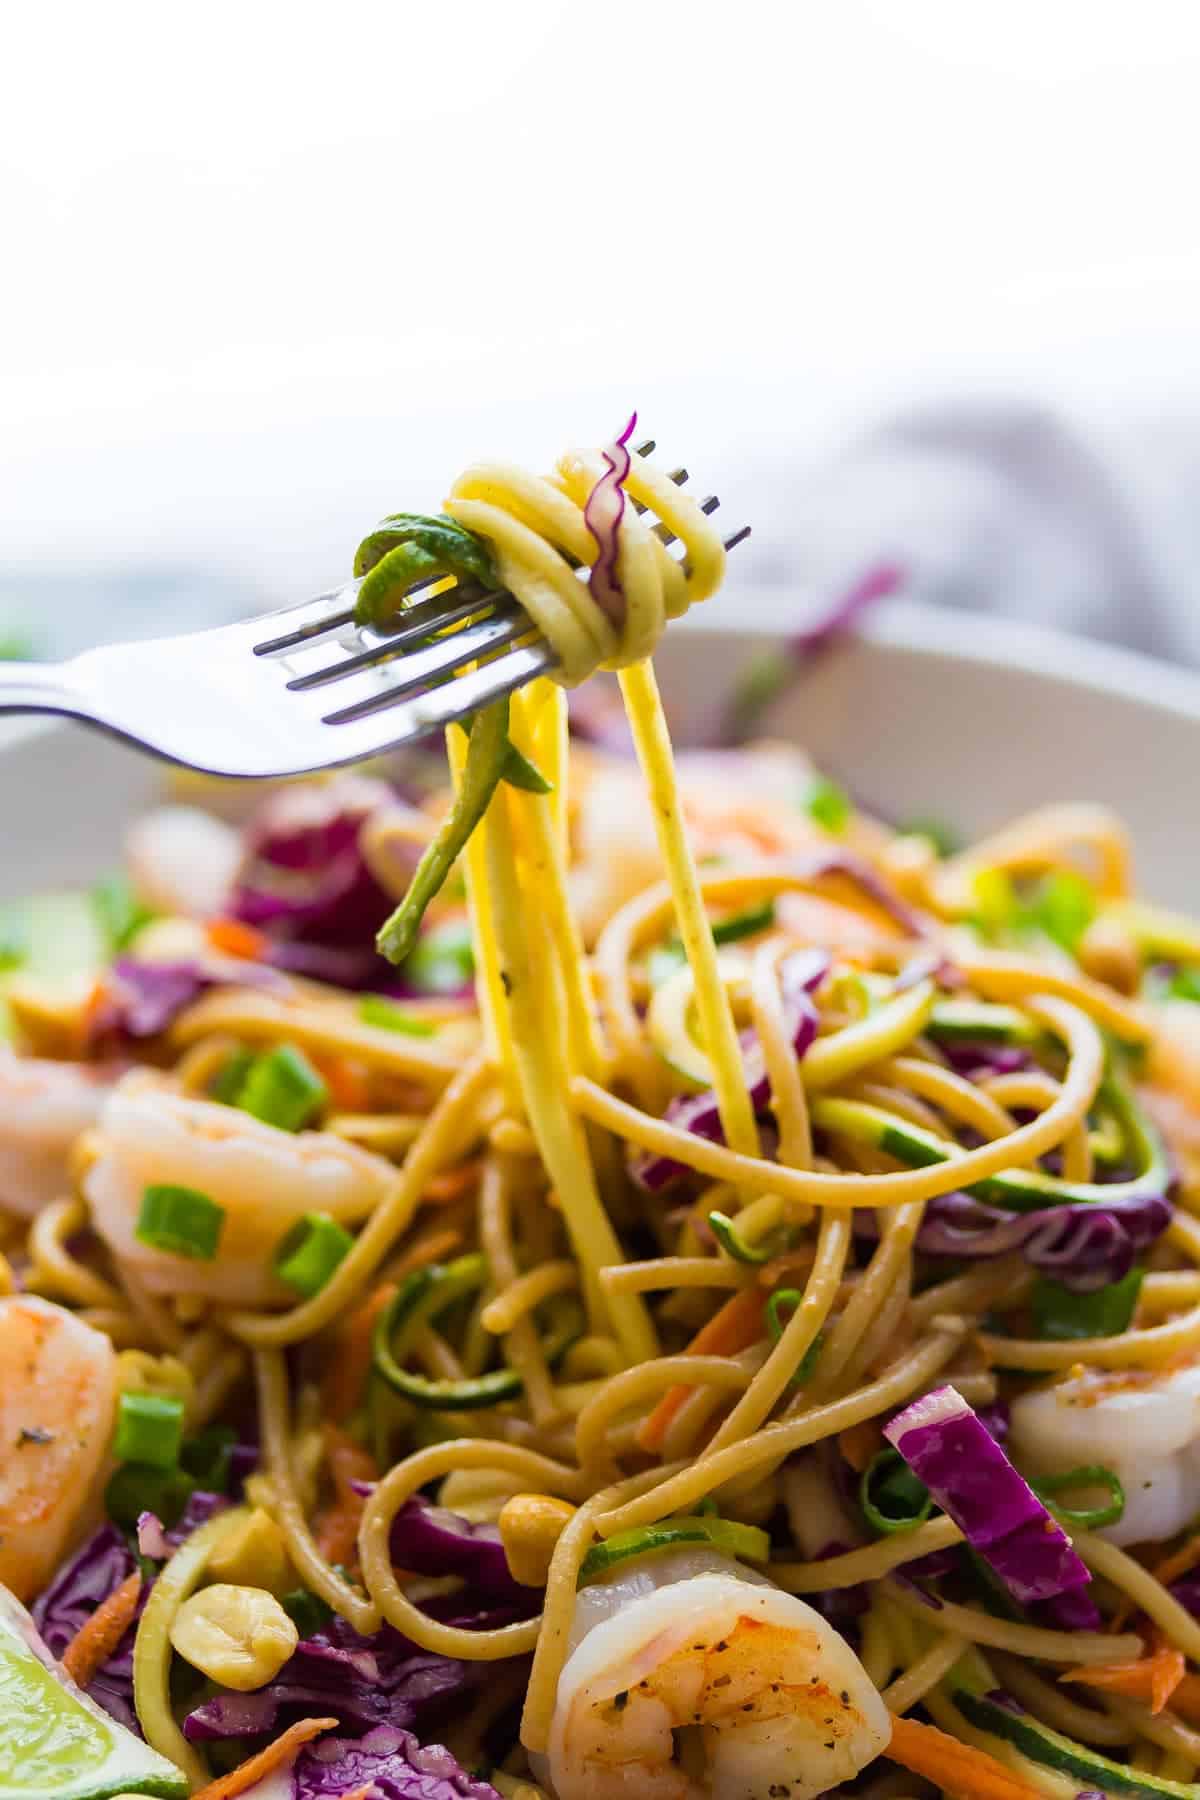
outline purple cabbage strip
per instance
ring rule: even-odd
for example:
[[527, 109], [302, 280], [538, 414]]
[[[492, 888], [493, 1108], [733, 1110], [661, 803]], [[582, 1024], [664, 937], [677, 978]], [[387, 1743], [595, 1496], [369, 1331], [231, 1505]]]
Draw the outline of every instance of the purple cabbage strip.
[[631, 456], [627, 446], [638, 420], [634, 411], [619, 438], [602, 450], [607, 469], [592, 488], [584, 507], [584, 521], [598, 548], [598, 555], [588, 575], [589, 593], [617, 632], [623, 628], [626, 612], [626, 599], [619, 580], [618, 565], [620, 537], [619, 530], [626, 506], [625, 484], [631, 468]]
[[247, 960], [235, 970], [230, 962], [209, 968], [201, 959], [167, 962], [149, 962], [125, 956], [115, 959], [106, 974], [104, 1001], [88, 1024], [88, 1039], [90, 1047], [149, 1039], [167, 1030], [179, 1014], [209, 989], [235, 982], [246, 985], [266, 985], [279, 979], [261, 965]]
[[[30, 1609], [39, 1633], [55, 1658], [59, 1660], [78, 1631], [101, 1603], [137, 1569], [136, 1559], [117, 1527], [107, 1523], [61, 1568]], [[125, 1728], [139, 1732], [133, 1701], [133, 1645], [137, 1622], [149, 1593], [144, 1586], [136, 1617], [113, 1653], [88, 1684], [87, 1693]]]
[[[818, 1035], [819, 1017], [811, 997], [828, 972], [831, 960], [826, 952], [814, 949], [797, 952], [781, 964], [779, 973], [781, 997], [788, 1030], [798, 1059], [802, 1058]], [[714, 1089], [675, 1098], [669, 1103], [664, 1116], [666, 1122], [715, 1143], [724, 1143], [724, 1134]], [[686, 1165], [671, 1157], [642, 1150], [629, 1156], [629, 1169], [632, 1180], [646, 1192], [659, 1192], [689, 1171]], [[751, 1103], [757, 1113], [767, 1106], [771, 1094], [763, 1054], [754, 1031], [741, 1033], [744, 1072]]]
[[[375, 1800], [500, 1800], [493, 1785], [468, 1774], [442, 1745], [422, 1747], [411, 1733], [399, 1728], [379, 1726], [357, 1741], [327, 1736], [303, 1748], [291, 1774], [293, 1800], [333, 1800], [366, 1787]], [[264, 1783], [247, 1791], [242, 1800], [256, 1800], [256, 1796], [267, 1791]]]
[[473, 1523], [446, 1508], [439, 1507], [419, 1495], [413, 1495], [395, 1514], [389, 1538], [393, 1562], [399, 1567], [427, 1575], [462, 1577], [468, 1593], [518, 1602], [529, 1593], [512, 1580], [497, 1525], [486, 1523]]
[[953, 1387], [946, 1385], [931, 1392], [901, 1411], [883, 1428], [886, 1437], [1018, 1603], [1029, 1607], [1087, 1585], [1092, 1578], [1065, 1534], [984, 1425]]
[[[1172, 1203], [1163, 1195], [1148, 1195], [1132, 1200], [1068, 1203], [1016, 1214], [991, 1206], [959, 1191], [935, 1197], [928, 1203], [915, 1245], [924, 1254], [962, 1259], [988, 1259], [1019, 1250], [1031, 1266], [1077, 1292], [1091, 1292], [1122, 1279], [1132, 1267], [1137, 1256], [1160, 1237], [1172, 1218]], [[855, 1230], [864, 1236], [878, 1236], [875, 1215], [860, 1212], [855, 1215]]]

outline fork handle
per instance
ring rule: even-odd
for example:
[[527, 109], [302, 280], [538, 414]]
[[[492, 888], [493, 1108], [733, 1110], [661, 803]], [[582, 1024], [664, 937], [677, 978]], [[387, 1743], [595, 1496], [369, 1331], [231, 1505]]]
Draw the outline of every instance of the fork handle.
[[34, 712], [67, 713], [77, 711], [78, 699], [63, 678], [63, 670], [59, 665], [17, 662], [0, 662], [0, 713], [19, 713]]

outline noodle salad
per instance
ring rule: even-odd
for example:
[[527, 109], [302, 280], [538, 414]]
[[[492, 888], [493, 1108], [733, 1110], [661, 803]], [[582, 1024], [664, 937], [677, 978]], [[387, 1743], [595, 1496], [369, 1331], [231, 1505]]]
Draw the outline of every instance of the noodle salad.
[[88, 893], [39, 896], [0, 917], [0, 1795], [191, 1795], [220, 1800], [810, 1800], [834, 1790], [870, 1799], [1200, 1795], [1200, 930], [1136, 897], [1123, 825], [1099, 807], [1050, 805], [967, 847], [933, 825], [875, 820], [790, 743], [673, 753], [649, 657], [666, 624], [720, 586], [724, 551], [701, 508], [627, 449], [630, 428], [606, 450], [565, 456], [550, 478], [480, 464], [455, 483], [441, 516], [393, 515], [359, 546], [360, 619], [386, 631], [417, 584], [498, 583], [516, 595], [557, 653], [558, 671], [447, 732], [446, 755], [255, 793], [188, 789], [133, 824], [119, 869]]

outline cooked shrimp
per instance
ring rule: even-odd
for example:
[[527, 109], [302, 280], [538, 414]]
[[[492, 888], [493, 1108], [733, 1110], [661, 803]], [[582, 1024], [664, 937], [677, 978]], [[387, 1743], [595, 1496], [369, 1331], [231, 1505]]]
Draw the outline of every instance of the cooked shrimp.
[[220, 912], [226, 903], [242, 858], [241, 834], [208, 811], [188, 805], [164, 805], [141, 816], [128, 831], [125, 847], [129, 875], [140, 898], [157, 912], [204, 918]]
[[69, 1192], [69, 1155], [80, 1134], [94, 1124], [113, 1081], [111, 1071], [75, 1063], [17, 1057], [7, 1046], [0, 1046], [0, 1208], [31, 1218], [43, 1206]]
[[[260, 1305], [294, 1296], [272, 1274], [272, 1256], [285, 1233], [308, 1212], [326, 1213], [349, 1225], [372, 1213], [395, 1177], [391, 1165], [359, 1147], [322, 1132], [287, 1133], [228, 1106], [183, 1097], [134, 1073], [117, 1086], [101, 1113], [98, 1156], [85, 1177], [84, 1188], [95, 1226], [120, 1266], [127, 1267], [152, 1293], [199, 1294], [236, 1305]], [[217, 1259], [190, 1259], [148, 1247], [135, 1235], [145, 1188], [154, 1185], [181, 1186], [202, 1192], [224, 1211]]]
[[35, 1297], [14, 1296], [0, 1300], [0, 1582], [24, 1601], [40, 1589], [60, 1559], [87, 1507], [111, 1439], [117, 1394], [117, 1357], [109, 1339], [58, 1305]]
[[1099, 1533], [1118, 1545], [1165, 1540], [1185, 1528], [1200, 1509], [1200, 1364], [1167, 1372], [1085, 1371], [1055, 1385], [1041, 1387], [1020, 1397], [1011, 1408], [1011, 1446], [1020, 1467], [1033, 1474], [1062, 1473], [1077, 1467], [1101, 1465], [1114, 1470], [1126, 1493], [1122, 1520]]
[[581, 1590], [576, 1609], [573, 1649], [560, 1678], [548, 1754], [548, 1773], [559, 1800], [758, 1800], [769, 1794], [807, 1800], [849, 1779], [879, 1754], [891, 1737], [887, 1711], [851, 1648], [811, 1607], [725, 1556], [701, 1550], [646, 1557]]

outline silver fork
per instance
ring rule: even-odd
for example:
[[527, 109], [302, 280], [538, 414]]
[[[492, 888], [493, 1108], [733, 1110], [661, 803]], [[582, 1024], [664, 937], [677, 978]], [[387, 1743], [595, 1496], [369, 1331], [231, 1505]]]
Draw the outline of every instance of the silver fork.
[[[189, 634], [91, 649], [61, 664], [0, 664], [0, 713], [58, 713], [98, 726], [169, 761], [223, 777], [258, 778], [296, 775], [353, 763], [401, 746], [501, 698], [554, 667], [555, 654], [510, 593], [463, 584], [407, 608], [401, 628], [387, 634], [354, 624], [354, 603], [359, 583], [353, 580], [333, 593], [234, 624]], [[750, 535], [748, 525], [724, 538], [727, 551]], [[653, 528], [667, 545], [675, 538], [662, 524]], [[682, 487], [689, 475], [679, 468], [669, 478]], [[656, 448], [650, 439], [635, 448], [644, 457]], [[720, 501], [711, 495], [700, 504], [708, 514]]]

